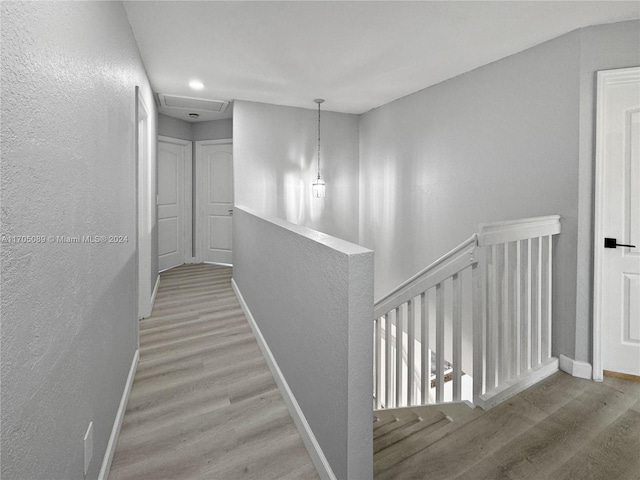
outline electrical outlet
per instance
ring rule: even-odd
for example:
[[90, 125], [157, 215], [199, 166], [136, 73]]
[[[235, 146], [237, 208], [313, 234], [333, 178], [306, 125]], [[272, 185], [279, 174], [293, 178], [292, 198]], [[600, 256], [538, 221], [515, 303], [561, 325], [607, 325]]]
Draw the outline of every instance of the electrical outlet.
[[93, 422], [90, 422], [88, 428], [84, 437], [84, 476], [88, 475], [87, 474], [92, 457], [93, 451]]

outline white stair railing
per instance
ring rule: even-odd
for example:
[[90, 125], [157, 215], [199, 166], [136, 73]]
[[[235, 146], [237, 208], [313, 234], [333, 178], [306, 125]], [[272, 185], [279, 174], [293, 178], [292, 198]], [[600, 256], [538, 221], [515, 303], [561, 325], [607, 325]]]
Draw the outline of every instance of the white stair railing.
[[560, 217], [558, 215], [482, 225], [478, 234], [477, 264], [474, 275], [474, 381], [474, 404], [487, 409], [533, 384], [558, 369], [558, 359], [552, 356], [552, 236], [560, 233]]
[[[374, 380], [376, 408], [385, 408], [433, 403], [430, 398], [432, 372], [435, 368], [435, 401], [442, 403], [445, 397], [445, 352], [451, 352], [453, 395], [454, 400], [461, 400], [462, 330], [463, 321], [462, 317], [463, 291], [471, 292], [471, 276], [462, 274], [475, 264], [474, 255], [478, 238], [474, 235], [377, 302], [374, 307], [375, 327], [375, 376]], [[435, 352], [435, 365], [432, 366], [432, 352]], [[415, 337], [418, 328], [420, 337]]]
[[558, 369], [558, 361], [551, 354], [552, 308], [552, 236], [561, 232], [558, 215], [481, 225], [479, 232], [378, 301], [374, 308], [374, 409], [467, 400], [486, 410]]

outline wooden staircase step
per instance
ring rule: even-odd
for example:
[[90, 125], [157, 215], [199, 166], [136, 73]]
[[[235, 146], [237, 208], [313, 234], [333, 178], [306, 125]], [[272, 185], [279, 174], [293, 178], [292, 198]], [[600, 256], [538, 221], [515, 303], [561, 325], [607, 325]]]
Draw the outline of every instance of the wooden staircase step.
[[373, 433], [374, 443], [375, 439], [392, 431], [403, 427], [403, 426], [415, 423], [419, 421], [419, 416], [411, 412], [410, 414], [405, 414], [401, 416], [396, 416], [394, 421], [392, 421], [374, 430]]
[[374, 443], [374, 455], [383, 450], [393, 445], [406, 439], [419, 432], [423, 434], [427, 434], [427, 431], [432, 432], [450, 423], [450, 421], [442, 412], [439, 416], [435, 416], [425, 420], [420, 419], [414, 423], [392, 431], [376, 439]]
[[[453, 403], [451, 407], [443, 408], [445, 404], [432, 404], [430, 405], [404, 407], [389, 409], [375, 410], [374, 414], [377, 419], [374, 423], [374, 430], [379, 423], [380, 422], [387, 422], [391, 419], [402, 419], [408, 416], [418, 416], [425, 420], [433, 417], [438, 419], [442, 413], [449, 416], [450, 412], [455, 412], [453, 405]], [[464, 409], [472, 411], [468, 404], [462, 402], [461, 406], [461, 410]], [[452, 415], [452, 417], [457, 418], [457, 414]]]
[[[467, 424], [471, 422], [481, 415], [484, 411], [480, 409], [469, 410], [473, 412], [457, 420], [434, 429], [427, 428], [416, 432], [404, 439], [393, 444], [374, 455], [374, 473], [378, 475], [388, 469], [421, 451]], [[376, 441], [374, 438], [374, 445]]]
[[379, 416], [377, 414], [373, 424], [373, 429], [374, 431], [379, 428], [392, 422], [396, 422], [396, 417], [392, 415]]

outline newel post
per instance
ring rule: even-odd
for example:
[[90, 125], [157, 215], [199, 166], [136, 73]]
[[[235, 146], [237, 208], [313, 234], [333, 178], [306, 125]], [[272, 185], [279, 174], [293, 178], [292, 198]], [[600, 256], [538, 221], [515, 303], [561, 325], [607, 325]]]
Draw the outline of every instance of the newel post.
[[483, 403], [480, 397], [484, 394], [485, 376], [486, 354], [485, 348], [486, 344], [487, 304], [487, 277], [486, 248], [477, 245], [473, 254], [475, 262], [472, 268], [472, 287], [473, 309], [473, 403], [477, 406], [482, 406]]

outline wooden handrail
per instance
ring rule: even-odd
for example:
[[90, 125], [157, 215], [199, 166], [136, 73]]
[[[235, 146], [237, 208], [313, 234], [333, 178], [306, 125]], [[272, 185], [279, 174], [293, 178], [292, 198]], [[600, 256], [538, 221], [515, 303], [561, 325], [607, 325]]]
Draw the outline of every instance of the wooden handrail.
[[473, 256], [474, 249], [477, 245], [477, 234], [474, 235], [400, 285], [377, 301], [374, 306], [374, 319], [395, 308], [424, 291], [436, 285], [447, 278], [475, 263]]
[[480, 224], [477, 236], [478, 240], [478, 246], [482, 247], [492, 245], [517, 241], [527, 239], [559, 234], [561, 225], [560, 223], [561, 217], [558, 215], [545, 216], [498, 222]]
[[[472, 255], [473, 246], [485, 246], [556, 234], [560, 233], [560, 225], [561, 215], [551, 215], [514, 220], [479, 224], [479, 232], [475, 234], [407, 280], [375, 302], [374, 307], [374, 317], [384, 314], [384, 310], [389, 311], [411, 298], [401, 294], [410, 289], [413, 284], [442, 269], [444, 265], [455, 264], [455, 260], [468, 254]], [[437, 284], [440, 280], [430, 284], [429, 288]], [[473, 263], [473, 258], [463, 268]], [[451, 272], [448, 277], [457, 272]]]

